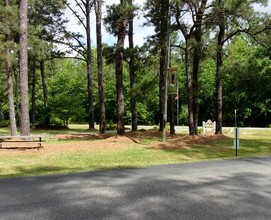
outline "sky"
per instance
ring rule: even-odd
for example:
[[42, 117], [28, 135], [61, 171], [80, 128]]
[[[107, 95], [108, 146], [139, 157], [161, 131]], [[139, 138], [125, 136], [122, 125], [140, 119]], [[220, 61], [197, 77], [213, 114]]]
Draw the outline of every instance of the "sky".
[[[154, 31], [153, 27], [148, 27], [144, 26], [143, 28], [142, 24], [146, 21], [143, 16], [141, 11], [140, 10], [138, 16], [134, 21], [134, 39], [135, 45], [142, 46], [146, 40], [146, 37], [149, 36], [154, 33]], [[78, 25], [77, 21], [70, 11], [67, 8], [66, 15], [70, 21], [68, 25], [68, 29], [71, 31], [78, 32], [85, 36], [84, 30], [82, 26]], [[92, 46], [95, 47], [96, 45], [96, 33], [95, 20], [95, 16], [94, 12], [92, 12], [91, 21], [91, 32]], [[106, 44], [112, 45], [116, 43], [116, 38], [106, 32], [105, 28], [103, 26], [102, 32], [103, 36], [103, 42], [108, 43]], [[266, 7], [255, 7], [256, 10], [267, 12], [271, 14], [271, 0], [268, 0], [268, 6]], [[119, 0], [105, 0], [105, 5], [110, 5], [115, 3], [119, 3]], [[142, 6], [144, 4], [145, 0], [134, 0], [134, 3]], [[106, 9], [103, 5], [103, 17], [105, 14]], [[127, 38], [125, 44], [128, 45]], [[73, 0], [69, 1], [73, 2]]]
[[[145, 37], [149, 36], [150, 34], [154, 33], [154, 31], [153, 27], [142, 27], [143, 24], [145, 20], [143, 17], [141, 12], [139, 11], [138, 15], [139, 15], [134, 21], [134, 41], [136, 45], [142, 46], [145, 41]], [[76, 19], [68, 9], [67, 10], [65, 16], [67, 16], [70, 21], [68, 25], [68, 30], [75, 32], [78, 32], [85, 36], [85, 33], [83, 27], [78, 25], [78, 23]], [[92, 46], [96, 47], [96, 37], [95, 14], [93, 10], [91, 17], [91, 34]], [[102, 28], [102, 37], [103, 42], [108, 43], [106, 44], [112, 45], [116, 43], [116, 38], [110, 34], [106, 32], [106, 31], [103, 25]], [[119, 3], [119, 0], [105, 0], [105, 5], [110, 5], [115, 3], [115, 4]], [[146, 0], [134, 0], [134, 3], [142, 6], [145, 1]], [[106, 9], [104, 5], [103, 6], [103, 17], [105, 14]], [[126, 45], [128, 44], [128, 40], [127, 38], [125, 43]], [[72, 0], [70, 0], [71, 3]]]

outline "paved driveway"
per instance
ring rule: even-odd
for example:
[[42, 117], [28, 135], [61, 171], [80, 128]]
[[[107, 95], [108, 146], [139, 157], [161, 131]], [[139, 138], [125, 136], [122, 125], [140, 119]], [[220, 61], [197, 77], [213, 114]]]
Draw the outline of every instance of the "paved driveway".
[[166, 219], [206, 219], [210, 220], [225, 219], [271, 219], [271, 157], [254, 158], [220, 161], [203, 162], [130, 169], [93, 172], [76, 174], [6, 179], [0, 180], [0, 218], [5, 220], [12, 219], [35, 219], [39, 220], [46, 219], [79, 219]]

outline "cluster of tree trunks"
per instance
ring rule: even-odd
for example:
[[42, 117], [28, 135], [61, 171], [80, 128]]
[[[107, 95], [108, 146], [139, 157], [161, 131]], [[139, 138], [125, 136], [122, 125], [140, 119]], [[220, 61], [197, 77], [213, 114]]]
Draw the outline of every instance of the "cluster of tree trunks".
[[[215, 106], [216, 134], [222, 134], [223, 86], [222, 82], [223, 48], [226, 41], [241, 32], [254, 36], [268, 29], [270, 25], [254, 31], [236, 24], [232, 30], [227, 30], [229, 17], [247, 19], [253, 19], [246, 13], [253, 3], [249, 1], [233, 1], [234, 6], [229, 6], [222, 0], [214, 1], [213, 5], [207, 5], [208, 0], [194, 1], [173, 1], [170, 8], [170, 0], [148, 0], [146, 4], [154, 8], [155, 14], [149, 15], [154, 25], [158, 40], [156, 47], [159, 47], [160, 63], [159, 97], [160, 131], [166, 126], [165, 107], [167, 103], [166, 89], [169, 64], [170, 38], [170, 32], [178, 30], [184, 36], [184, 44], [180, 46], [184, 51], [188, 110], [189, 135], [198, 135], [199, 97], [199, 77], [202, 58], [205, 34], [207, 29], [216, 27], [216, 36], [217, 40], [216, 51], [216, 99]], [[89, 129], [94, 129], [94, 119], [92, 63], [90, 16], [93, 5], [95, 10], [96, 18], [97, 59], [99, 102], [99, 132], [104, 134], [106, 125], [103, 65], [102, 26], [102, 0], [78, 0], [73, 4], [81, 10], [81, 14], [74, 9], [70, 2], [65, 1], [66, 5], [84, 28], [86, 35], [86, 46], [80, 40], [81, 36], [67, 31], [60, 21], [53, 21], [63, 33], [68, 38], [76, 41], [77, 45], [59, 40], [50, 39], [55, 42], [65, 44], [78, 53], [86, 63], [87, 81], [87, 93], [88, 119]], [[119, 5], [122, 10], [111, 12], [118, 13], [118, 20], [111, 22], [113, 32], [117, 37], [115, 56], [115, 72], [116, 78], [117, 112], [118, 121], [117, 126], [117, 132], [120, 136], [125, 133], [124, 125], [125, 121], [123, 72], [124, 52], [124, 40], [128, 32], [129, 50], [130, 96], [130, 107], [132, 115], [132, 131], [137, 131], [137, 101], [134, 90], [137, 78], [136, 71], [136, 60], [133, 35], [134, 27], [134, 7], [133, 0], [120, 0]], [[27, 0], [20, 0], [19, 5], [19, 15], [20, 27], [19, 36], [12, 36], [12, 30], [7, 29], [5, 33], [5, 42], [16, 42], [20, 44], [19, 63], [20, 95], [20, 122], [22, 135], [30, 135], [28, 88], [28, 17], [29, 4]], [[50, 127], [50, 118], [47, 83], [45, 71], [45, 56], [33, 58], [32, 83], [32, 114], [31, 121], [34, 125], [36, 121], [36, 99], [35, 95], [37, 76], [35, 64], [39, 63], [43, 90], [45, 121], [46, 126]], [[17, 135], [15, 104], [14, 106], [13, 82], [14, 72], [11, 49], [7, 43], [6, 50], [6, 65], [9, 111], [9, 115], [12, 135]], [[170, 133], [174, 135], [174, 96], [169, 96], [168, 103], [169, 109]], [[186, 23], [183, 18], [191, 14], [191, 23]], [[7, 27], [11, 27], [11, 21], [7, 18], [4, 22]], [[4, 0], [5, 7], [10, 7], [10, 0]], [[174, 26], [170, 26], [170, 18], [174, 18]], [[252, 2], [266, 3], [266, 1], [254, 1]]]

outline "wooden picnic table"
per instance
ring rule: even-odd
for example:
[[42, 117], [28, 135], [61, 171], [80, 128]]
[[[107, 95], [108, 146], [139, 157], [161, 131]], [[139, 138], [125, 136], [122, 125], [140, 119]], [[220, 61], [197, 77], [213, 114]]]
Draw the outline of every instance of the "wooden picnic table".
[[[21, 136], [11, 136], [5, 135], [7, 136], [0, 136], [0, 148], [9, 149], [15, 149], [19, 148], [26, 149], [32, 149], [37, 148], [38, 150], [43, 147], [43, 143], [45, 142], [44, 136], [43, 135], [39, 135]], [[37, 145], [33, 145], [30, 143], [37, 143]], [[32, 145], [29, 145], [30, 144]]]

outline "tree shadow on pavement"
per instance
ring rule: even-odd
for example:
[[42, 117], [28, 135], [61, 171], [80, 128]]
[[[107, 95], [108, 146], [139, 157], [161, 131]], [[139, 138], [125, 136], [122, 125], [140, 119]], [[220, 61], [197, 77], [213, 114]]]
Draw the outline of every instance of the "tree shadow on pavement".
[[[218, 162], [160, 166], [145, 168], [101, 171], [63, 175], [54, 175], [50, 176], [21, 178], [0, 180], [0, 201], [5, 201], [0, 203], [1, 215], [9, 219], [14, 219], [19, 216], [23, 219], [157, 219], [269, 219], [271, 215], [271, 181], [270, 158], [252, 158], [244, 160]], [[240, 170], [236, 169], [236, 164], [240, 166]], [[250, 166], [254, 168], [250, 170]]]

